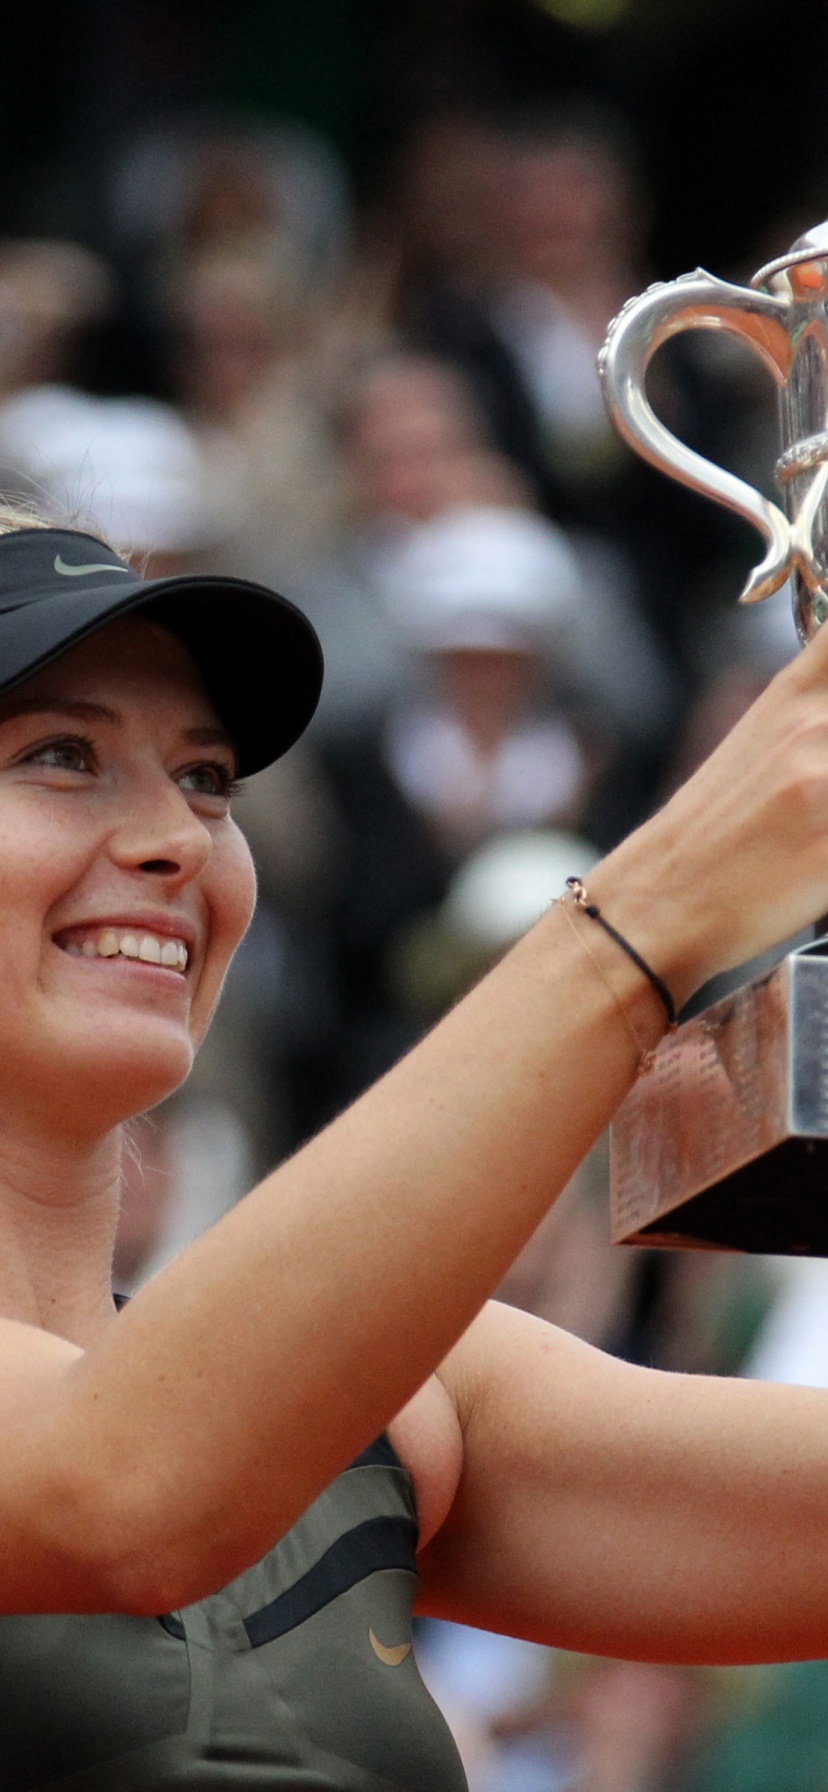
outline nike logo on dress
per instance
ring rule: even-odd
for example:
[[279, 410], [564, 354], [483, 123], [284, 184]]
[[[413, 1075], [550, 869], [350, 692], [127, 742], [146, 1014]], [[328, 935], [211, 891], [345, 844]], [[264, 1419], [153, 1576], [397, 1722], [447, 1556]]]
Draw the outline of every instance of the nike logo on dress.
[[410, 1654], [412, 1646], [410, 1642], [406, 1642], [391, 1646], [387, 1646], [381, 1643], [369, 1626], [369, 1638], [373, 1651], [380, 1661], [389, 1666], [398, 1666]]
[[97, 563], [78, 565], [65, 563], [60, 555], [57, 555], [54, 561], [54, 570], [60, 574], [67, 576], [77, 576], [100, 572], [129, 574], [132, 569], [119, 565], [114, 565], [110, 563]]

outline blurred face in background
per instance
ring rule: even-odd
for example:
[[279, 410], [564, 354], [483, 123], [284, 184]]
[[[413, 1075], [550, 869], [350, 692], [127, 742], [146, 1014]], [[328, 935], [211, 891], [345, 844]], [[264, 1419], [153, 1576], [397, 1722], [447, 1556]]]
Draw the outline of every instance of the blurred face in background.
[[520, 474], [490, 448], [472, 397], [460, 375], [436, 361], [400, 357], [369, 372], [352, 405], [344, 436], [347, 474], [357, 512], [366, 519], [392, 517], [421, 522], [452, 505], [467, 503], [520, 504], [530, 501]]
[[483, 750], [494, 750], [533, 707], [546, 669], [545, 658], [538, 652], [517, 645], [497, 648], [460, 646], [431, 654], [432, 667], [441, 692], [458, 718]]
[[555, 285], [589, 277], [617, 258], [638, 250], [642, 224], [641, 204], [632, 188], [632, 179], [619, 154], [605, 144], [585, 136], [568, 136], [519, 143], [514, 150], [509, 181], [510, 202], [503, 214], [503, 226], [511, 248], [515, 274]]
[[255, 401], [285, 355], [297, 347], [301, 334], [301, 280], [287, 247], [272, 246], [268, 252], [217, 250], [197, 254], [183, 269], [176, 286], [174, 304], [178, 332], [177, 379], [182, 400], [209, 419], [228, 422], [250, 401]]
[[425, 124], [410, 143], [401, 181], [403, 222], [413, 259], [428, 270], [462, 281], [486, 282], [500, 271], [502, 256], [501, 221], [503, 191], [508, 178], [510, 159], [502, 134], [481, 120], [458, 113], [447, 113]]
[[202, 147], [191, 168], [189, 201], [182, 226], [183, 239], [191, 246], [232, 241], [277, 232], [283, 225], [282, 210], [267, 161], [253, 146], [231, 139], [218, 138]]
[[73, 243], [34, 240], [19, 242], [11, 240], [0, 242], [0, 392], [5, 394], [36, 383], [72, 378], [75, 349], [85, 330], [105, 316], [113, 300], [113, 282], [103, 259]]

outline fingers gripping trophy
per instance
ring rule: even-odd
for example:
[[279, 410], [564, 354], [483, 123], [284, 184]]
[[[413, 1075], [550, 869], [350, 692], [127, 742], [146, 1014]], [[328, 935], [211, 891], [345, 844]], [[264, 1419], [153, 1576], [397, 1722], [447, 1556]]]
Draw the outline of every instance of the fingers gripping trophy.
[[[759, 530], [766, 551], [740, 594], [743, 604], [761, 601], [790, 579], [799, 640], [807, 643], [828, 615], [828, 220], [798, 239], [790, 251], [759, 270], [746, 289], [698, 271], [652, 287], [627, 303], [611, 325], [598, 367], [611, 417], [624, 439], [652, 465], [745, 518]], [[828, 1256], [828, 936], [787, 955], [775, 969], [669, 1034], [619, 1112], [612, 1135], [612, 1211], [616, 1241], [672, 1246]], [[778, 387], [782, 450], [775, 469], [784, 508], [686, 446], [659, 421], [645, 396], [648, 363], [661, 343], [687, 329], [727, 330], [745, 341], [764, 361]]]

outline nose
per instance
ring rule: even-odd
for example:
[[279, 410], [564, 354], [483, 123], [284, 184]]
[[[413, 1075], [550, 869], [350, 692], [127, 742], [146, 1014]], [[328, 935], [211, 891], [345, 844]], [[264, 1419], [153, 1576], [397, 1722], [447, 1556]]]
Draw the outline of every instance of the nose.
[[148, 779], [140, 788], [133, 784], [124, 799], [124, 815], [110, 836], [109, 849], [112, 860], [121, 869], [142, 872], [163, 881], [166, 888], [175, 889], [188, 884], [204, 870], [212, 850], [212, 836], [209, 828], [190, 806], [183, 792], [168, 777]]

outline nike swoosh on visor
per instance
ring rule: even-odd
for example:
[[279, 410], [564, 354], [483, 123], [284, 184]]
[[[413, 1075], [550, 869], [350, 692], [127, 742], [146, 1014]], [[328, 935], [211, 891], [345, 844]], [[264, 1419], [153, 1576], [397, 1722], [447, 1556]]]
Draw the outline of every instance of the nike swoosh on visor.
[[77, 576], [101, 572], [131, 574], [131, 568], [111, 563], [97, 563], [78, 565], [68, 564], [63, 561], [60, 555], [56, 555], [54, 562], [54, 568], [56, 572], [65, 576]]

